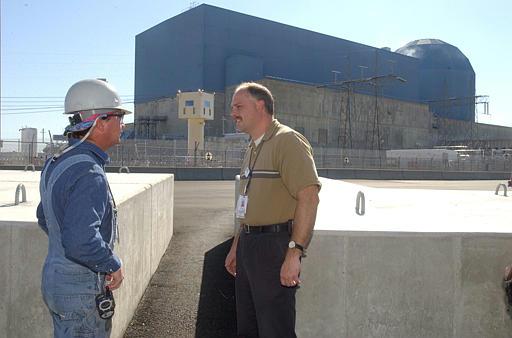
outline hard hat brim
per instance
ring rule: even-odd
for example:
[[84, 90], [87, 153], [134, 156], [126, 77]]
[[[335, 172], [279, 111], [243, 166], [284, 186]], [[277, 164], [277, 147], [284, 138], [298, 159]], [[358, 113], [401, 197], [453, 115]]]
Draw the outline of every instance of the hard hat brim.
[[[93, 109], [96, 110], [118, 110], [122, 111], [127, 115], [134, 113], [127, 107], [123, 105], [119, 105], [121, 106], [113, 107], [99, 108]], [[67, 111], [62, 114], [65, 115], [73, 115], [79, 113], [83, 112], [81, 111], [93, 110], [91, 109], [86, 109], [88, 110]]]

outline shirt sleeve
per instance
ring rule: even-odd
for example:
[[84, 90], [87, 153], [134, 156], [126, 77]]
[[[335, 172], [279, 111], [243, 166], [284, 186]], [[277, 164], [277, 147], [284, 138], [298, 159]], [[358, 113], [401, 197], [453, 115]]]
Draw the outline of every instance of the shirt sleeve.
[[314, 161], [311, 147], [306, 139], [302, 135], [292, 132], [285, 134], [280, 142], [277, 153], [279, 157], [279, 170], [282, 181], [293, 198], [297, 198], [297, 193], [306, 187], [312, 185], [317, 185], [320, 189], [321, 185], [319, 180]]
[[38, 205], [36, 212], [36, 216], [38, 220], [38, 224], [44, 232], [48, 235], [48, 228], [46, 223], [46, 219], [44, 213], [43, 207], [41, 201]]
[[[61, 223], [62, 242], [65, 252], [66, 257], [84, 265], [96, 272], [100, 272], [111, 273], [117, 271], [121, 266], [121, 261], [113, 252], [103, 237], [100, 232], [100, 228], [105, 220], [110, 205], [108, 201], [107, 183], [102, 173], [93, 170], [82, 176], [71, 186], [62, 224]], [[110, 222], [106, 226], [111, 226]]]

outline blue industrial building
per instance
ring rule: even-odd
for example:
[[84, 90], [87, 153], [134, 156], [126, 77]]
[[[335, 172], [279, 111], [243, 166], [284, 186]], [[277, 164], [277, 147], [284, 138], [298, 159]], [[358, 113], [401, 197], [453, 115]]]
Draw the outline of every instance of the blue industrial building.
[[149, 102], [165, 97], [174, 97], [178, 90], [193, 91], [200, 89], [213, 92], [224, 92], [226, 87], [248, 80], [258, 80], [268, 76], [318, 85], [335, 84], [342, 87], [350, 83], [355, 91], [413, 102], [429, 103], [432, 111], [439, 116], [474, 122], [475, 74], [468, 59], [455, 47], [439, 40], [416, 40], [394, 52], [386, 48], [377, 48], [263, 19], [204, 4], [167, 20], [141, 33], [136, 36], [135, 79], [135, 104]]

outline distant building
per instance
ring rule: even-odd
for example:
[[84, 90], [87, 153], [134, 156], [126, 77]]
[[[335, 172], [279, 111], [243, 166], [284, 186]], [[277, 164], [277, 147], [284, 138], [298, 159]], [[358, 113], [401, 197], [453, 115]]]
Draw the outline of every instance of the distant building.
[[[461, 121], [463, 126], [475, 120], [475, 74], [470, 62], [458, 48], [440, 40], [432, 39], [416, 40], [393, 52], [388, 48], [377, 48], [204, 4], [166, 20], [136, 36], [135, 87], [135, 136], [139, 138], [160, 139], [187, 139], [187, 122], [178, 118], [177, 91], [203, 91], [215, 93], [215, 119], [205, 123], [205, 136], [222, 136], [236, 131], [229, 115], [232, 87], [244, 81], [269, 82], [276, 97], [277, 116], [302, 131], [314, 144], [339, 147], [344, 146], [367, 148], [432, 146], [447, 136], [438, 128], [445, 119]], [[334, 97], [332, 93], [338, 93], [338, 103], [332, 102], [331, 108], [325, 106], [325, 95]], [[306, 87], [308, 100], [296, 96], [296, 85]], [[298, 122], [314, 115], [310, 123], [293, 123], [293, 114]]]

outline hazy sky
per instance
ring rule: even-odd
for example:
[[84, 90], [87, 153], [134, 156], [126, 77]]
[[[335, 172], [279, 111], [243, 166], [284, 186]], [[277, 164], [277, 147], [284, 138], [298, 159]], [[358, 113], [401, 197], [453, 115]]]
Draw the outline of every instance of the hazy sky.
[[[118, 90], [125, 101], [133, 102], [135, 35], [188, 9], [191, 5], [190, 1], [168, 0], [139, 1], [135, 0], [41, 0], [37, 1], [1, 0], [1, 139], [19, 139], [19, 128], [27, 126], [48, 130], [59, 135], [67, 124], [66, 117], [62, 115], [64, 97], [67, 90], [76, 81], [87, 78], [107, 78]], [[469, 58], [476, 74], [476, 95], [490, 95], [490, 116], [478, 115], [479, 122], [512, 126], [512, 105], [506, 101], [512, 96], [510, 80], [512, 73], [509, 63], [512, 59], [512, 1], [506, 0], [474, 1], [448, 0], [414, 1], [408, 0], [376, 1], [292, 1], [260, 0], [256, 1], [209, 1], [208, 4], [377, 47], [390, 47], [393, 51], [411, 41], [422, 38], [436, 38], [456, 46]]]

